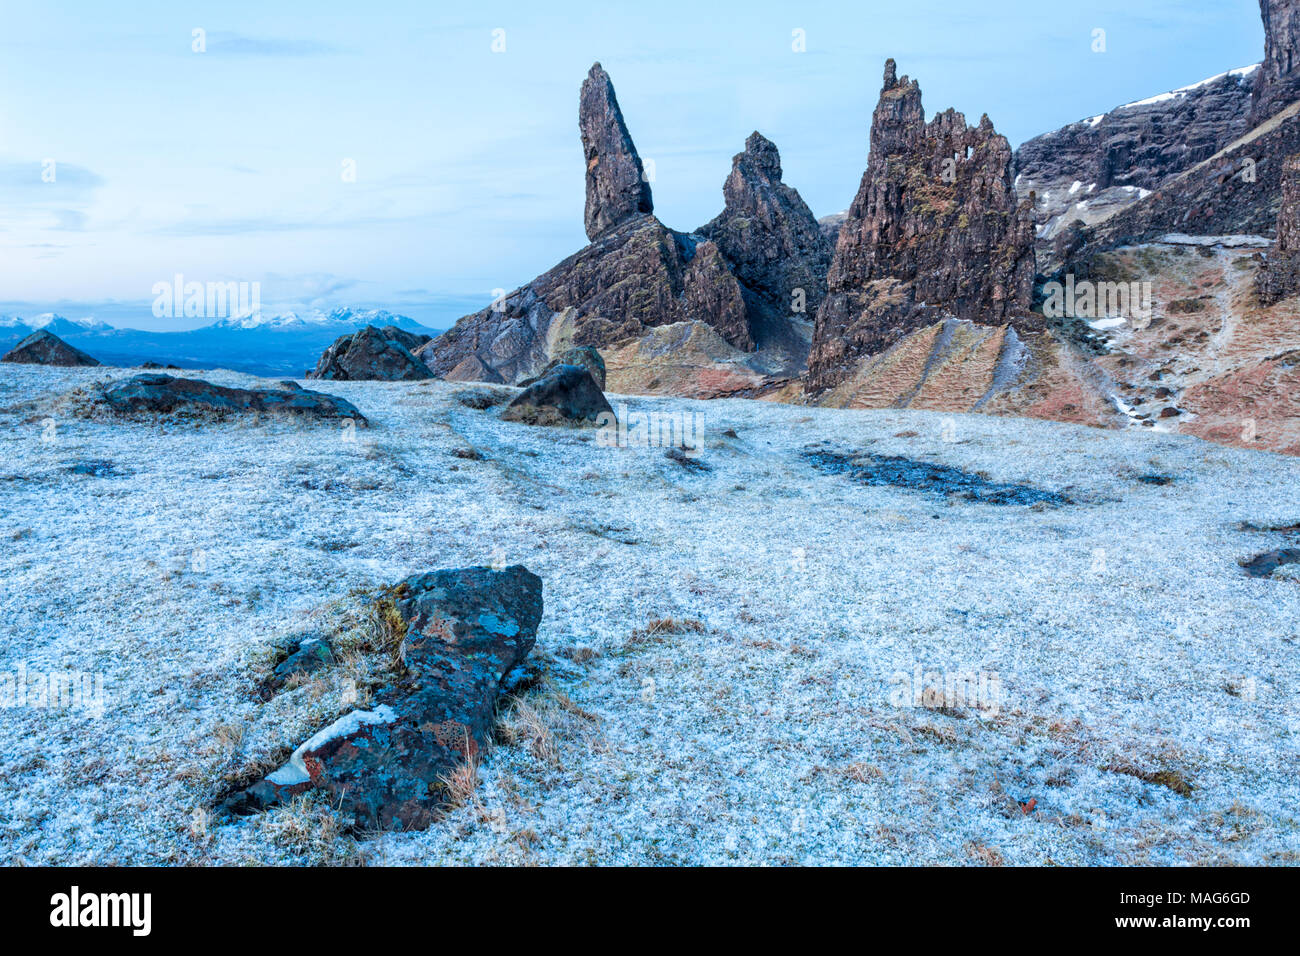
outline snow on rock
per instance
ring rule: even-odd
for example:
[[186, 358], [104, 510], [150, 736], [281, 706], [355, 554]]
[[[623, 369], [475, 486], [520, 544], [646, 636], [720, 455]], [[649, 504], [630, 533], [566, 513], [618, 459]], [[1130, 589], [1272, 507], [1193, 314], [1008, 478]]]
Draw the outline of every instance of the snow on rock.
[[296, 749], [287, 764], [269, 775], [267, 779], [278, 786], [282, 787], [308, 783], [311, 778], [303, 758], [304, 753], [321, 748], [332, 741], [356, 735], [366, 725], [391, 723], [397, 719], [397, 714], [390, 705], [381, 705], [373, 711], [354, 711], [340, 718], [311, 737]]

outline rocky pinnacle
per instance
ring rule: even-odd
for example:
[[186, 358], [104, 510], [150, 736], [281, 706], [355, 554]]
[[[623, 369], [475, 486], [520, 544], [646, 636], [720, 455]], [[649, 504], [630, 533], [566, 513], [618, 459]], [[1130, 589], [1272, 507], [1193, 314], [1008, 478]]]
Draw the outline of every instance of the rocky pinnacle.
[[594, 240], [612, 228], [638, 215], [652, 213], [653, 205], [650, 187], [644, 176], [642, 164], [623, 119], [611, 80], [597, 62], [592, 67], [581, 89], [579, 124], [586, 162], [586, 188], [585, 227], [588, 238]]

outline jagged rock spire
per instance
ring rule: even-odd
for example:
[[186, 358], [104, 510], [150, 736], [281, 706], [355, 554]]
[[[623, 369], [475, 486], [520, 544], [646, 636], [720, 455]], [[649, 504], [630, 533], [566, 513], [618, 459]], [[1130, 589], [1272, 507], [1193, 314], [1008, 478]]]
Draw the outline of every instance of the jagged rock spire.
[[819, 309], [809, 364], [809, 389], [816, 391], [836, 384], [856, 359], [881, 352], [916, 329], [946, 315], [992, 326], [1010, 322], [1029, 332], [1041, 321], [1029, 313], [1035, 269], [1031, 206], [1018, 203], [1012, 183], [1010, 146], [984, 115], [977, 127], [968, 127], [964, 115], [949, 108], [926, 122], [918, 83], [898, 74], [893, 59], [886, 61], [881, 94], [873, 115], [868, 166], [840, 233], [829, 273], [827, 295]]
[[579, 123], [586, 163], [586, 188], [585, 227], [588, 238], [594, 240], [610, 229], [636, 216], [652, 212], [653, 205], [650, 187], [644, 176], [642, 165], [621, 113], [611, 80], [597, 62], [592, 67], [581, 89]]
[[732, 171], [724, 183], [725, 208], [719, 216], [698, 231], [716, 243], [749, 293], [747, 300], [754, 312], [753, 319], [775, 322], [797, 314], [792, 310], [803, 307], [801, 318], [812, 318], [825, 292], [825, 276], [832, 251], [813, 214], [796, 190], [783, 183], [780, 153], [775, 145], [756, 130], [747, 138], [744, 151], [733, 157]]

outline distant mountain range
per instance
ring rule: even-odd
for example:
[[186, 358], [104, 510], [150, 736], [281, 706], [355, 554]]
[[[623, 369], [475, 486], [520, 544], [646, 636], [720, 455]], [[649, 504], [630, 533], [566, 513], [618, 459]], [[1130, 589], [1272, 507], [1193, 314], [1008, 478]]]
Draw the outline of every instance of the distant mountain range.
[[319, 310], [270, 314], [262, 313], [226, 318], [195, 330], [165, 332], [118, 328], [92, 318], [72, 319], [51, 313], [30, 317], [0, 316], [0, 352], [5, 351], [36, 330], [45, 329], [106, 364], [128, 367], [148, 362], [171, 364], [184, 368], [224, 368], [263, 376], [300, 377], [316, 363], [321, 353], [339, 337], [368, 325], [392, 326], [433, 335], [439, 334], [410, 318], [383, 310], [339, 308], [327, 312]]

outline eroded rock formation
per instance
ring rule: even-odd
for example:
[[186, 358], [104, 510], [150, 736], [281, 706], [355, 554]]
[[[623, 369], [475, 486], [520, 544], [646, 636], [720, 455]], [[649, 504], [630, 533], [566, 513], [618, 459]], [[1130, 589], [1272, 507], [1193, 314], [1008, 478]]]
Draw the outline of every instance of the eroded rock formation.
[[[454, 328], [425, 345], [418, 354], [436, 375], [455, 380], [502, 381], [510, 385], [534, 379], [566, 349], [587, 346], [606, 354], [632, 355], [631, 345], [665, 326], [703, 324], [741, 354], [739, 379], [755, 383], [796, 374], [803, 366], [812, 332], [807, 313], [798, 313], [793, 289], [803, 289], [800, 305], [809, 310], [820, 300], [829, 248], [815, 219], [795, 191], [782, 182], [779, 156], [774, 145], [757, 133], [750, 137], [725, 185], [726, 211], [697, 234], [680, 233], [667, 227], [652, 215], [651, 195], [607, 74], [596, 64], [583, 84], [579, 122], [587, 163], [586, 228], [592, 243], [544, 274], [480, 312], [460, 319]], [[730, 361], [691, 372], [698, 379], [721, 376], [733, 381]], [[611, 378], [619, 378], [624, 370], [610, 367]]]
[[925, 122], [919, 85], [905, 76], [899, 79], [893, 59], [886, 62], [883, 87], [873, 120], [867, 171], [840, 231], [828, 278], [828, 293], [818, 313], [806, 388], [815, 394], [842, 381], [860, 358], [880, 353], [904, 337], [947, 316], [989, 325], [1013, 324], [1025, 332], [1040, 329], [1042, 320], [1029, 312], [1035, 268], [1030, 204], [1017, 201], [1011, 180], [1011, 148], [985, 115], [977, 127], [968, 127], [962, 114], [950, 109]]
[[1288, 104], [1300, 98], [1300, 0], [1260, 0], [1261, 15], [1265, 33], [1265, 55], [1261, 68], [1261, 75], [1254, 91], [1254, 122], [1258, 124], [1266, 120]]
[[796, 190], [783, 183], [780, 156], [776, 145], [756, 131], [747, 138], [744, 151], [733, 158], [733, 169], [723, 185], [725, 208], [720, 215], [697, 231], [715, 242], [742, 286], [752, 323], [760, 316], [779, 323], [793, 314], [815, 315], [824, 295], [832, 248], [815, 217]]
[[611, 80], [600, 64], [596, 63], [591, 68], [581, 90], [579, 124], [586, 162], [586, 186], [585, 227], [588, 238], [593, 241], [610, 229], [636, 216], [652, 213], [653, 205], [650, 186], [620, 110]]

